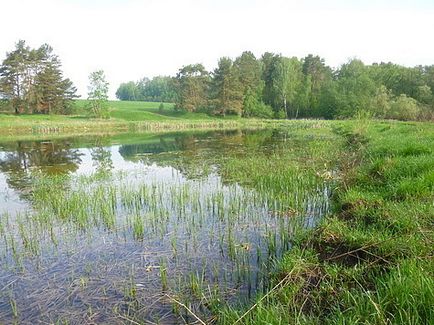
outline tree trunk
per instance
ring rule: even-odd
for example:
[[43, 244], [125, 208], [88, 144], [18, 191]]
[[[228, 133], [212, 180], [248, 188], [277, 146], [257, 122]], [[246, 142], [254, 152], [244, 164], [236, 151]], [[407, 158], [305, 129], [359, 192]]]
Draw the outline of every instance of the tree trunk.
[[284, 97], [284, 104], [285, 116], [287, 120], [288, 118], [287, 103], [286, 97]]

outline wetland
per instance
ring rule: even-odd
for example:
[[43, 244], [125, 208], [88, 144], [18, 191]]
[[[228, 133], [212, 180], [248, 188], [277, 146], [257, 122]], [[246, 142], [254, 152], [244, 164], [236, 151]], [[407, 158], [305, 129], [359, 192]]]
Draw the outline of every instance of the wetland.
[[303, 229], [314, 227], [330, 209], [330, 195], [335, 176], [334, 158], [340, 146], [340, 137], [330, 131], [325, 121], [305, 121], [292, 127], [257, 130], [231, 130], [77, 137], [1, 142], [0, 148], [0, 323], [30, 324], [35, 322], [67, 324], [99, 323], [151, 323], [166, 324], [215, 321], [215, 312], [223, 306], [251, 301], [256, 295], [269, 289], [269, 275], [276, 263], [291, 247], [291, 238]]

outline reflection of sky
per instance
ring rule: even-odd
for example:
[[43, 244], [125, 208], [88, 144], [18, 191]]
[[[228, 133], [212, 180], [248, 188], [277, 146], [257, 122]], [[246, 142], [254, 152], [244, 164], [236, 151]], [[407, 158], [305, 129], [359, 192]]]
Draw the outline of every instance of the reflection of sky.
[[6, 177], [7, 176], [0, 172], [0, 215], [6, 212], [13, 214], [26, 209], [28, 205], [20, 199], [18, 193], [14, 190], [10, 188], [7, 183]]
[[[119, 153], [120, 145], [110, 147], [104, 147], [104, 150], [110, 151], [111, 158], [113, 165], [115, 171], [128, 171], [137, 168], [137, 166], [141, 164], [131, 162], [124, 160], [122, 156]], [[95, 163], [92, 159], [92, 154], [91, 156], [92, 148], [85, 148], [83, 149], [79, 149], [79, 153], [81, 154], [81, 162], [78, 169], [74, 174], [79, 175], [89, 175], [95, 172], [97, 167]]]
[[[159, 181], [170, 180], [175, 177], [179, 178], [179, 171], [171, 167], [160, 167], [153, 163], [152, 165], [145, 165], [142, 161], [134, 162], [125, 160], [119, 152], [121, 146], [117, 145], [110, 147], [104, 147], [104, 150], [109, 151], [113, 166], [113, 172], [127, 172], [133, 176], [137, 171], [141, 175], [145, 174], [147, 179], [151, 181]], [[81, 162], [78, 169], [73, 175], [90, 175], [97, 171], [97, 166], [91, 155], [92, 149], [86, 149], [80, 149], [81, 158]]]
[[[130, 182], [133, 184], [175, 181], [180, 182], [185, 182], [186, 180], [179, 171], [172, 167], [161, 167], [154, 163], [147, 165], [141, 161], [133, 162], [124, 159], [119, 152], [121, 145], [116, 145], [109, 147], [103, 149], [110, 153], [110, 160], [111, 158], [114, 173], [126, 173]], [[6, 212], [13, 214], [17, 212], [27, 210], [29, 207], [28, 203], [19, 197], [19, 192], [11, 187], [7, 184], [7, 177], [4, 173], [0, 172], [0, 214]], [[97, 171], [98, 162], [92, 159], [92, 148], [81, 148], [77, 150], [80, 156], [80, 162], [76, 171], [72, 175], [82, 176], [87, 176], [91, 175]], [[0, 151], [0, 160], [5, 159], [6, 153]], [[214, 174], [208, 181], [212, 179], [218, 182]], [[36, 169], [38, 167], [32, 166]]]

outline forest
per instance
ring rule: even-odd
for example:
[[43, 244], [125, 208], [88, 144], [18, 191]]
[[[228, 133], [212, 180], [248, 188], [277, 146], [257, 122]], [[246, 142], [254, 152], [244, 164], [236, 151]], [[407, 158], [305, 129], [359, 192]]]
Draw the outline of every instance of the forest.
[[358, 59], [352, 59], [335, 69], [327, 65], [323, 58], [311, 54], [302, 59], [266, 52], [258, 60], [252, 52], [246, 51], [234, 60], [225, 56], [220, 59], [215, 70], [208, 72], [202, 64], [193, 64], [182, 67], [174, 77], [166, 76], [159, 76], [152, 79], [145, 78], [137, 82], [131, 81], [120, 85], [116, 93], [119, 100], [175, 101], [177, 109], [192, 112], [206, 112], [219, 115], [236, 114], [245, 117], [280, 118], [350, 118], [362, 114], [378, 118], [406, 120], [432, 120], [434, 115], [434, 65], [426, 66], [406, 67], [389, 62], [367, 65]]

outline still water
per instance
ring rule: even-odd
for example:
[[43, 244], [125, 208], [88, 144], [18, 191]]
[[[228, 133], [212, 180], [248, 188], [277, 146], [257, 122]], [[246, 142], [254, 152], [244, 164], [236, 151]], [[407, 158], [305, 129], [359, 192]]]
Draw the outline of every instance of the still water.
[[[152, 135], [126, 135], [115, 137], [72, 138], [32, 141], [0, 142], [0, 324], [64, 323], [73, 324], [115, 324], [142, 323], [183, 324], [196, 320], [181, 304], [185, 305], [208, 322], [212, 322], [215, 311], [224, 304], [250, 300], [257, 291], [268, 289], [267, 275], [273, 268], [273, 261], [290, 248], [291, 237], [301, 228], [312, 226], [328, 209], [328, 185], [302, 168], [316, 160], [307, 149], [308, 143], [322, 139], [295, 135], [279, 130], [245, 131], [236, 130], [223, 132], [179, 133]], [[273, 170], [261, 170], [260, 162], [273, 159], [292, 166], [284, 175], [275, 175]]]

